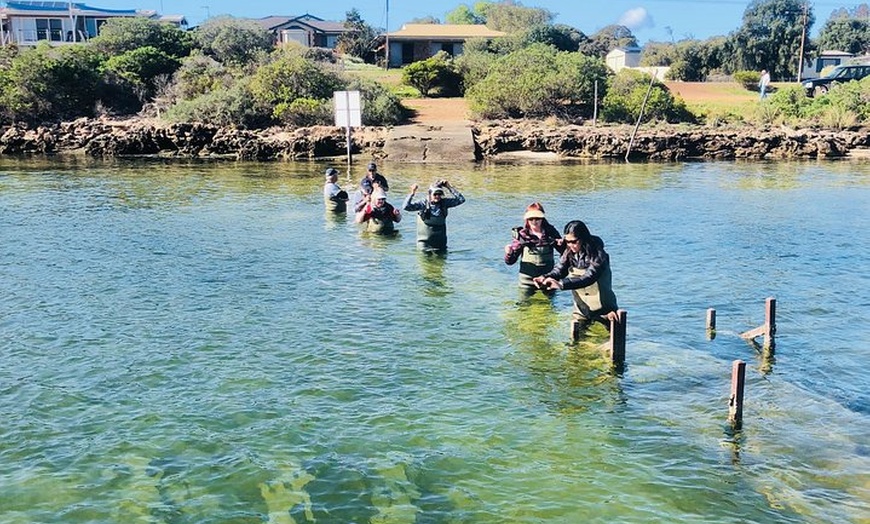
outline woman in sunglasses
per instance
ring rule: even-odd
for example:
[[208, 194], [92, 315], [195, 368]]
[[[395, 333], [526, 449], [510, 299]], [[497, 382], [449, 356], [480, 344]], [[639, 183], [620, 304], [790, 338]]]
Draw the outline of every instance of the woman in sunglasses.
[[618, 308], [616, 297], [611, 284], [612, 277], [609, 256], [604, 249], [604, 242], [598, 237], [592, 235], [583, 221], [571, 221], [564, 227], [564, 242], [567, 247], [560, 260], [551, 271], [532, 280], [539, 288], [549, 290], [572, 290], [574, 302], [573, 318], [587, 327], [593, 322], [600, 322], [609, 328], [611, 320], [617, 318], [616, 312]]
[[[534, 278], [548, 273], [553, 269], [555, 261], [555, 252], [562, 253], [565, 248], [561, 236], [556, 228], [547, 221], [543, 206], [538, 202], [534, 202], [527, 207], [524, 214], [524, 226], [512, 228], [513, 241], [505, 246], [504, 262], [508, 265], [512, 265], [520, 260], [519, 277], [519, 286], [523, 297], [529, 297], [540, 287], [534, 283]], [[541, 289], [544, 293], [550, 295], [551, 291]]]

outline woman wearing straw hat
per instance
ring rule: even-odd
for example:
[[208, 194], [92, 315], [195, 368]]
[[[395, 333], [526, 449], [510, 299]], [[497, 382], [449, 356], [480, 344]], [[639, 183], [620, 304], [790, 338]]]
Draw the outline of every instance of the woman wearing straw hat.
[[[562, 253], [565, 248], [558, 230], [547, 221], [543, 206], [538, 202], [534, 202], [527, 207], [524, 214], [524, 226], [512, 228], [513, 240], [505, 246], [504, 262], [508, 265], [512, 265], [520, 260], [519, 279], [519, 286], [522, 292], [526, 297], [531, 295], [540, 288], [534, 283], [533, 279], [549, 272], [553, 269], [555, 261], [555, 252]], [[548, 294], [553, 294], [548, 290], [541, 290]]]

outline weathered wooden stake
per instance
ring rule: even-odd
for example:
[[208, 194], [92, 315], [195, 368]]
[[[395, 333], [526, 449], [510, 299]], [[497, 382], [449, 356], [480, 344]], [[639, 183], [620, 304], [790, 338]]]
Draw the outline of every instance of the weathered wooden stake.
[[772, 297], [766, 298], [765, 323], [761, 326], [745, 332], [740, 335], [743, 339], [754, 339], [760, 336], [764, 336], [763, 348], [771, 350], [774, 349], [775, 343], [774, 339], [776, 331], [775, 313], [776, 309], [776, 299]]
[[610, 352], [611, 360], [614, 365], [622, 365], [625, 360], [626, 338], [626, 326], [627, 314], [626, 310], [621, 309], [616, 312], [618, 317], [618, 321], [611, 321], [610, 332]]
[[739, 430], [742, 426], [745, 376], [745, 362], [741, 360], [735, 360], [732, 364], [731, 392], [729, 400], [729, 415], [728, 420], [734, 430]]
[[716, 334], [715, 332], [716, 328], [716, 311], [712, 308], [707, 309], [706, 324], [706, 329], [707, 337], [711, 340], [715, 338]]
[[775, 345], [774, 339], [776, 331], [776, 323], [775, 319], [776, 313], [776, 299], [772, 297], [766, 298], [765, 320], [764, 347], [766, 349], [773, 349]]
[[577, 342], [580, 337], [580, 329], [581, 323], [575, 319], [570, 322], [570, 340], [573, 342]]

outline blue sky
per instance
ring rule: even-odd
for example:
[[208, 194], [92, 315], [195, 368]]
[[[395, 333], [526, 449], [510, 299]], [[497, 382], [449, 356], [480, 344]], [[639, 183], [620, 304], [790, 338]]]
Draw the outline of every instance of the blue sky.
[[[704, 39], [717, 35], [725, 35], [739, 27], [748, 1], [735, 0], [527, 0], [521, 2], [524, 6], [545, 8], [557, 14], [555, 21], [577, 27], [588, 35], [609, 24], [618, 23], [630, 27], [641, 43], [652, 40], [663, 41], [678, 40], [689, 37]], [[308, 1], [246, 0], [76, 0], [91, 6], [115, 9], [131, 8], [156, 10], [168, 14], [184, 14], [192, 26], [200, 23], [208, 16], [226, 15], [257, 18], [272, 15], [297, 15], [307, 13], [329, 20], [343, 20], [347, 11], [356, 7], [366, 22], [375, 27], [383, 28], [388, 25], [391, 32], [399, 29], [403, 23], [412, 19], [430, 15], [444, 22], [445, 14], [464, 2], [471, 6], [475, 2], [408, 0], [389, 0], [389, 18], [386, 13], [386, 0], [328, 0], [324, 2]], [[852, 7], [868, 0], [860, 0], [853, 3], [823, 0], [810, 3], [814, 6], [817, 21], [813, 28], [814, 36], [833, 10], [839, 7]]]

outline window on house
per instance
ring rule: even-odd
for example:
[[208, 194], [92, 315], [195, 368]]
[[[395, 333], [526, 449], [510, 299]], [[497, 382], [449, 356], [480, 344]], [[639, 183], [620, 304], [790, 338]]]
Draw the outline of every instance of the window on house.
[[63, 41], [63, 24], [61, 19], [36, 19], [37, 40]]
[[451, 56], [454, 56], [454, 45], [451, 43], [442, 43], [441, 46], [441, 50], [445, 52]]

